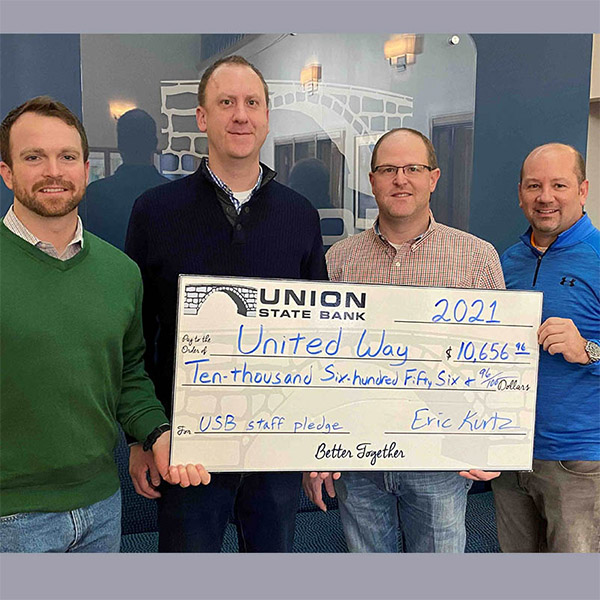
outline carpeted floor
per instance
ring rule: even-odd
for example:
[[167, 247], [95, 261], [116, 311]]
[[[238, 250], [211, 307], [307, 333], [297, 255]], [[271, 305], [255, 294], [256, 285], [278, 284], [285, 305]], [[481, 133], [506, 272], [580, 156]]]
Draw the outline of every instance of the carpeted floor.
[[[300, 512], [297, 517], [294, 552], [303, 553], [335, 553], [348, 552], [344, 539], [338, 510], [333, 509], [324, 514], [320, 511]], [[492, 553], [500, 551], [496, 535], [496, 527], [494, 513], [493, 496], [491, 492], [476, 494], [469, 494], [466, 519], [467, 534], [466, 553]], [[158, 545], [158, 534], [154, 532], [126, 533], [122, 539], [121, 552], [156, 552]], [[226, 531], [222, 552], [238, 552], [236, 529], [234, 524], [229, 524]]]
[[[157, 519], [155, 502], [146, 499], [136, 494], [127, 471], [128, 449], [123, 438], [115, 454], [121, 481], [123, 505], [121, 553], [142, 553], [157, 552], [158, 544]], [[328, 511], [323, 513], [310, 503], [302, 492], [296, 523], [294, 552], [303, 553], [340, 553], [347, 552], [336, 501], [327, 498]], [[500, 551], [497, 539], [493, 495], [490, 491], [469, 494], [466, 515], [466, 526], [467, 532], [466, 553], [491, 553]], [[238, 552], [238, 547], [236, 530], [234, 524], [229, 524], [226, 531], [222, 552]], [[486, 490], [485, 486], [473, 486], [472, 491]]]

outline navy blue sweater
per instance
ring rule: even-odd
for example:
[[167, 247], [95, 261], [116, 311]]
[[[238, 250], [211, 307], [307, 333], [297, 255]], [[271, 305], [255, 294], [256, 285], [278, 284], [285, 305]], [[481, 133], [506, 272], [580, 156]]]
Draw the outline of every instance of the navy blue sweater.
[[232, 226], [227, 220], [212, 183], [199, 168], [193, 175], [149, 190], [140, 196], [134, 205], [127, 234], [126, 251], [140, 266], [144, 284], [143, 316], [145, 337], [147, 342], [146, 367], [156, 386], [157, 395], [167, 410], [171, 411], [176, 317], [177, 282], [179, 274], [192, 274], [312, 280], [328, 280], [318, 213], [304, 197], [273, 180], [263, 185], [243, 207], [237, 223]]

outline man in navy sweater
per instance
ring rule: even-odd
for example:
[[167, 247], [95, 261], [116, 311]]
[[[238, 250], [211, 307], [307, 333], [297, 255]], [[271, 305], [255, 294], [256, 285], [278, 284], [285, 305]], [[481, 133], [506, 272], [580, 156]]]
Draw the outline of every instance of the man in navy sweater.
[[541, 345], [532, 472], [505, 472], [493, 482], [500, 545], [504, 552], [600, 552], [600, 233], [583, 210], [588, 192], [584, 159], [573, 147], [560, 144], [547, 144], [533, 150], [524, 161], [519, 186], [519, 204], [531, 226], [519, 242], [504, 253], [502, 260], [507, 289], [530, 289], [544, 292], [542, 324], [538, 332], [538, 341]]
[[[145, 192], [134, 204], [127, 236], [126, 251], [140, 266], [144, 283], [144, 331], [147, 343], [146, 367], [155, 384], [158, 398], [171, 412], [176, 318], [177, 279], [179, 274], [198, 274], [321, 280], [327, 280], [318, 213], [303, 196], [274, 181], [275, 173], [259, 161], [259, 153], [268, 132], [268, 88], [260, 72], [242, 57], [234, 56], [217, 61], [204, 72], [199, 85], [196, 116], [199, 130], [207, 133], [209, 154], [194, 174]], [[301, 479], [301, 473], [214, 473], [210, 485], [199, 488], [180, 489], [177, 494], [160, 482], [151, 454], [134, 445], [131, 450], [130, 471], [137, 493], [150, 498], [158, 498], [159, 534], [159, 551], [218, 552], [231, 514], [236, 518], [240, 550], [247, 552], [291, 552]], [[152, 485], [145, 478], [149, 471]]]

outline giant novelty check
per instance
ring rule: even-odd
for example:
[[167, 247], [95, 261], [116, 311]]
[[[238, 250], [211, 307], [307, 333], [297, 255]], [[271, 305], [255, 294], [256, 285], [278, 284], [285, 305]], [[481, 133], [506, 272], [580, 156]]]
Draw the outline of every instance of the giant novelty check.
[[173, 464], [201, 463], [210, 471], [460, 470], [465, 469], [522, 470], [531, 469], [538, 362], [537, 330], [541, 319], [542, 293], [533, 292], [476, 290], [251, 279], [204, 276], [181, 276], [179, 280], [178, 314], [171, 460]]

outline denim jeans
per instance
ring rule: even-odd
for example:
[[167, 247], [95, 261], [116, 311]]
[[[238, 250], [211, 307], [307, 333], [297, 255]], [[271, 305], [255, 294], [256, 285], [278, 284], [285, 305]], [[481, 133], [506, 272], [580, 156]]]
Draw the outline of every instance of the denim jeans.
[[343, 529], [348, 547], [351, 552], [398, 552], [399, 527], [402, 533], [405, 552], [434, 552], [463, 553], [466, 542], [465, 518], [467, 494], [472, 482], [453, 472], [346, 472], [335, 483]]
[[210, 485], [184, 488], [162, 484], [160, 488], [162, 496], [158, 500], [159, 538], [159, 552], [220, 552], [226, 527], [231, 517], [235, 517], [240, 552], [292, 552], [296, 514], [298, 509], [301, 480], [301, 473], [266, 472], [262, 473], [213, 473]]
[[30, 553], [53, 552], [119, 552], [121, 533], [121, 492], [119, 490], [108, 498], [88, 506], [64, 512], [38, 512], [18, 513], [0, 518], [0, 552], [23, 552]]
[[491, 482], [494, 495], [499, 542], [503, 552], [561, 552], [600, 553], [600, 461], [553, 461], [533, 459], [533, 472], [505, 472]]

